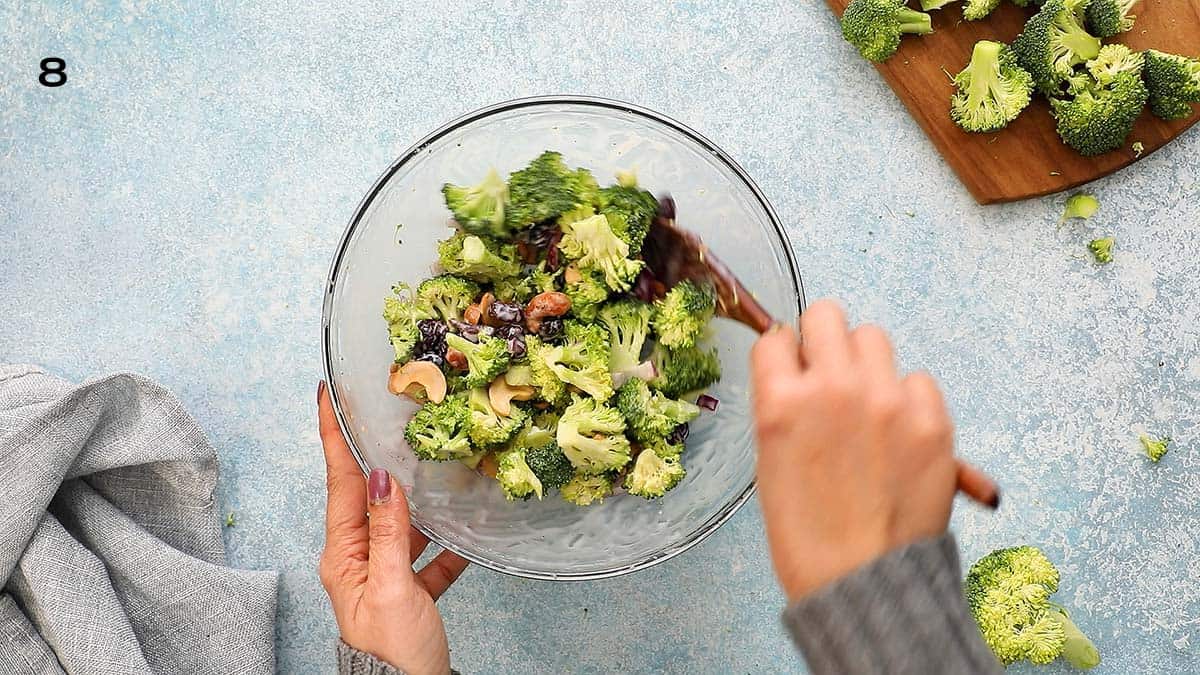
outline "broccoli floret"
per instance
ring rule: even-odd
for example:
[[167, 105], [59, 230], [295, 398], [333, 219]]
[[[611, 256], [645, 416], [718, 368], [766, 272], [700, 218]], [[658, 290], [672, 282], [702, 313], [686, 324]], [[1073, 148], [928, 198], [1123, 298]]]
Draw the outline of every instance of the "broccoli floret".
[[1049, 96], [1061, 93], [1061, 84], [1074, 74], [1074, 66], [1096, 57], [1101, 49], [1100, 40], [1086, 32], [1078, 15], [1062, 0], [1047, 0], [1040, 11], [1027, 22], [1022, 33], [1011, 43], [1018, 62], [1033, 78], [1035, 84], [1042, 93]]
[[1104, 264], [1112, 262], [1112, 249], [1116, 239], [1112, 236], [1093, 240], [1087, 245], [1097, 263]]
[[615, 234], [609, 224], [608, 218], [602, 214], [595, 214], [582, 218], [564, 218], [560, 220], [564, 236], [557, 246], [568, 259], [575, 261], [581, 271], [593, 270], [602, 274], [606, 285], [615, 291], [627, 291], [645, 263], [629, 258], [630, 246]]
[[406, 425], [404, 435], [412, 451], [419, 459], [441, 461], [465, 459], [473, 455], [475, 451], [469, 439], [470, 413], [465, 397], [461, 395], [449, 396], [440, 403], [426, 403]]
[[655, 313], [652, 323], [662, 345], [675, 349], [693, 346], [703, 330], [713, 316], [715, 305], [715, 297], [711, 288], [698, 285], [689, 280], [684, 280], [668, 291], [666, 295], [655, 303]]
[[1143, 434], [1138, 438], [1142, 446], [1150, 460], [1156, 463], [1166, 454], [1171, 440], [1169, 437], [1153, 438], [1147, 435]]
[[433, 307], [444, 320], [461, 320], [463, 312], [480, 294], [480, 287], [473, 282], [450, 274], [445, 274], [427, 279], [418, 286], [417, 295], [419, 299]]
[[610, 398], [613, 392], [611, 374], [608, 367], [609, 357], [607, 334], [601, 326], [567, 321], [565, 325], [565, 340], [563, 345], [548, 344], [533, 336], [526, 336], [526, 346], [533, 382], [543, 400], [555, 404], [560, 404], [565, 400], [567, 384], [602, 402]]
[[1094, 195], [1086, 193], [1077, 193], [1072, 195], [1066, 200], [1063, 214], [1059, 222], [1062, 223], [1069, 219], [1082, 219], [1086, 220], [1099, 211], [1100, 204]]
[[651, 357], [658, 374], [656, 378], [650, 382], [651, 386], [670, 398], [678, 398], [688, 393], [704, 389], [721, 378], [720, 362], [715, 348], [707, 351], [697, 347], [693, 347], [675, 350], [660, 346]]
[[495, 282], [493, 289], [493, 293], [496, 299], [505, 302], [518, 302], [525, 305], [535, 294], [558, 291], [557, 282], [562, 271], [549, 272], [537, 267], [519, 277], [508, 278]]
[[1085, 8], [1086, 25], [1090, 33], [1102, 38], [1112, 37], [1119, 33], [1131, 30], [1137, 17], [1131, 14], [1133, 6], [1141, 0], [1090, 0]]
[[1124, 72], [1114, 77], [1109, 84], [1103, 85], [1093, 79], [1090, 85], [1070, 99], [1051, 99], [1051, 107], [1057, 122], [1057, 131], [1064, 142], [1084, 156], [1094, 156], [1120, 148], [1128, 137], [1148, 98], [1148, 92], [1139, 74], [1131, 72]]
[[447, 272], [481, 282], [489, 282], [516, 276], [521, 273], [521, 265], [518, 259], [515, 245], [502, 243], [489, 237], [482, 237], [459, 232], [439, 244], [438, 252], [441, 265]]
[[1086, 67], [1088, 72], [1098, 84], [1106, 86], [1112, 83], [1123, 75], [1128, 74], [1140, 78], [1144, 65], [1144, 54], [1131, 51], [1128, 47], [1118, 44], [1112, 44], [1103, 46], [1097, 57], [1087, 62]]
[[526, 421], [521, 429], [513, 438], [509, 444], [510, 449], [520, 448], [527, 450], [538, 448], [553, 442], [555, 429], [557, 425], [557, 416], [552, 413], [544, 413]]
[[610, 349], [609, 369], [614, 375], [635, 368], [640, 363], [642, 349], [650, 330], [650, 322], [655, 310], [652, 305], [633, 299], [624, 299], [605, 305], [598, 313], [599, 321], [608, 329]]
[[630, 444], [624, 433], [625, 421], [618, 410], [604, 405], [592, 398], [575, 397], [571, 405], [565, 409], [559, 421], [556, 433], [556, 441], [572, 464], [579, 472], [595, 474], [619, 469], [630, 461]]
[[476, 388], [471, 390], [468, 396], [468, 406], [470, 411], [469, 426], [470, 439], [477, 447], [488, 448], [505, 444], [514, 438], [525, 426], [529, 415], [523, 408], [514, 406], [507, 417], [499, 414], [492, 407], [486, 389]]
[[902, 34], [928, 34], [933, 32], [930, 15], [906, 7], [903, 0], [853, 0], [846, 9], [841, 19], [842, 33], [845, 39], [857, 48], [862, 56], [873, 62], [883, 62], [893, 55], [899, 47]]
[[1166, 120], [1185, 119], [1194, 113], [1190, 103], [1200, 103], [1200, 60], [1148, 49], [1144, 54], [1145, 58], [1144, 78], [1150, 94], [1150, 104], [1152, 112], [1157, 116]]
[[[963, 15], [964, 19], [973, 21], [982, 19], [987, 16], [999, 6], [1001, 0], [966, 0], [963, 9]], [[921, 4], [922, 10], [927, 11], [939, 9], [958, 0], [921, 0]]]
[[970, 64], [953, 79], [957, 89], [952, 98], [951, 118], [966, 131], [981, 133], [996, 131], [1003, 128], [1015, 119], [1030, 103], [1034, 80], [1026, 71], [1017, 65], [1015, 56], [1010, 48], [999, 42], [981, 41], [975, 44]]
[[508, 368], [511, 359], [506, 340], [482, 335], [478, 335], [478, 342], [472, 342], [456, 334], [446, 333], [447, 346], [462, 352], [465, 356], [468, 364], [468, 371], [464, 378], [464, 383], [468, 388], [485, 387], [494, 379]]
[[512, 232], [506, 225], [505, 213], [508, 194], [508, 185], [493, 168], [477, 186], [465, 187], [446, 183], [442, 189], [446, 204], [458, 224], [469, 233], [500, 238], [509, 238]]
[[575, 470], [573, 465], [559, 446], [555, 442], [551, 441], [540, 447], [528, 450], [525, 455], [525, 460], [533, 472], [541, 482], [542, 486], [547, 490], [560, 488], [574, 478]]
[[686, 472], [677, 455], [662, 457], [657, 452], [647, 449], [639, 453], [632, 468], [626, 476], [624, 486], [630, 494], [649, 499], [659, 498], [678, 484], [684, 477]]
[[689, 402], [671, 399], [658, 392], [652, 392], [648, 385], [642, 380], [634, 378], [626, 382], [616, 393], [616, 406], [626, 419], [630, 435], [636, 440], [643, 443], [667, 437], [679, 425], [689, 422], [699, 416], [700, 408]]
[[593, 503], [603, 503], [604, 499], [612, 494], [613, 482], [612, 476], [608, 474], [589, 475], [585, 474], [576, 474], [572, 479], [561, 487], [560, 491], [564, 500], [578, 506], [587, 506]]
[[398, 284], [393, 287], [393, 295], [385, 298], [383, 316], [388, 325], [390, 342], [393, 346], [396, 363], [405, 363], [411, 359], [416, 346], [421, 338], [418, 326], [419, 321], [437, 317], [432, 305], [418, 297], [411, 296], [409, 287], [404, 284]]
[[543, 484], [527, 462], [527, 451], [523, 449], [512, 449], [498, 454], [498, 467], [496, 477], [507, 499], [513, 501], [518, 499], [526, 500], [535, 495], [540, 500], [543, 496]]
[[1060, 609], [1050, 603], [1049, 596], [1058, 589], [1059, 571], [1040, 550], [1029, 545], [993, 551], [972, 566], [966, 578], [965, 593], [970, 608], [985, 641], [1000, 661], [1006, 665], [1023, 660], [1038, 664], [1048, 663], [1063, 655], [1076, 667], [1088, 668], [1099, 664], [1099, 655], [1094, 646]]
[[599, 212], [607, 217], [611, 228], [616, 235], [628, 245], [630, 253], [635, 255], [640, 252], [651, 223], [657, 212], [658, 202], [650, 192], [638, 188], [635, 179], [631, 185], [620, 184], [601, 189], [599, 195]]
[[608, 299], [609, 289], [600, 273], [589, 271], [587, 272], [579, 272], [579, 279], [565, 283], [564, 292], [571, 301], [571, 312], [573, 316], [585, 321], [595, 321], [600, 305]]
[[532, 161], [527, 167], [512, 174], [509, 178], [508, 186], [510, 199], [506, 215], [507, 226], [511, 229], [521, 229], [556, 217], [580, 206], [594, 204], [597, 200], [599, 188], [593, 176], [586, 169], [570, 170], [564, 163], [560, 153], [547, 151]]

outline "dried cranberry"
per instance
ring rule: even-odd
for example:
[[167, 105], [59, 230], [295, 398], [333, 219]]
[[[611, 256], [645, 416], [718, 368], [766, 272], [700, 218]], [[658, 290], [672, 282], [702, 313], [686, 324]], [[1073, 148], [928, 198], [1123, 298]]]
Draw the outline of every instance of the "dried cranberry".
[[472, 342], [477, 342], [480, 330], [480, 326], [460, 321], [452, 320], [450, 322], [451, 326], [457, 334], [463, 338]]
[[444, 358], [437, 353], [427, 352], [416, 357], [415, 361], [425, 361], [430, 362], [440, 367], [444, 365]]
[[527, 230], [526, 236], [529, 243], [538, 248], [547, 248], [556, 235], [561, 238], [561, 231], [559, 227], [556, 223], [551, 221], [537, 224]]
[[507, 347], [509, 352], [512, 357], [518, 359], [526, 355], [526, 344], [523, 336], [521, 337], [514, 337], [507, 340]]
[[551, 339], [560, 336], [563, 332], [564, 328], [563, 319], [556, 317], [541, 319], [539, 328], [537, 332], [539, 337], [546, 339]]
[[497, 301], [490, 304], [487, 311], [492, 323], [503, 324], [515, 324], [522, 323], [524, 319], [524, 311], [521, 305], [517, 303], [503, 302]]
[[444, 338], [447, 331], [447, 327], [443, 322], [432, 319], [426, 319], [418, 322], [418, 327], [422, 341], [435, 341]]
[[524, 331], [521, 326], [513, 324], [510, 324], [498, 327], [493, 330], [493, 336], [499, 338], [505, 339], [520, 338], [524, 338]]
[[671, 433], [667, 437], [667, 442], [671, 444], [679, 444], [684, 442], [688, 438], [690, 430], [688, 423], [681, 423], [673, 429]]

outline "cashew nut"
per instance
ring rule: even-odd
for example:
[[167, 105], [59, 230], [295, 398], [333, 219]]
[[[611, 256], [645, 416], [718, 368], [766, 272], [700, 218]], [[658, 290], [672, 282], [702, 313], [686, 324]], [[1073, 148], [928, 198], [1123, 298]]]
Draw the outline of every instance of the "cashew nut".
[[532, 386], [524, 385], [510, 386], [502, 375], [491, 383], [488, 394], [492, 408], [501, 416], [508, 417], [511, 413], [511, 400], [526, 401], [533, 399], [535, 391]]
[[565, 283], [570, 284], [581, 282], [583, 277], [579, 270], [574, 264], [566, 268], [564, 272], [564, 279]]
[[426, 399], [435, 403], [440, 403], [445, 399], [447, 388], [447, 382], [440, 368], [431, 362], [425, 361], [410, 361], [398, 369], [394, 367], [389, 378], [388, 387], [390, 392], [397, 395], [404, 394], [418, 402], [422, 402]]

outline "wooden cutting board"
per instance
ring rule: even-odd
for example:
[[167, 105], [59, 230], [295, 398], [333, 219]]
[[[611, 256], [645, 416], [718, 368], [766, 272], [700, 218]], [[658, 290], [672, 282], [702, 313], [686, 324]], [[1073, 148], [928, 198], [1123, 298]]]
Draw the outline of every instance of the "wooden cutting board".
[[[949, 117], [950, 98], [954, 89], [945, 72], [956, 74], [968, 64], [975, 42], [986, 39], [1011, 43], [1034, 10], [1020, 8], [1005, 0], [987, 19], [974, 22], [962, 21], [960, 3], [931, 12], [935, 32], [927, 36], [905, 36], [898, 53], [877, 68], [978, 202], [982, 204], [1011, 201], [1062, 191], [1106, 175], [1137, 160], [1130, 147], [1136, 140], [1144, 144], [1143, 158], [1200, 120], [1200, 114], [1174, 122], [1164, 122], [1145, 110], [1123, 149], [1087, 159], [1060, 142], [1046, 100], [1039, 96], [1019, 118], [1002, 131], [991, 134], [970, 134], [960, 129]], [[1135, 50], [1152, 49], [1194, 57], [1200, 56], [1200, 0], [1143, 0], [1133, 9], [1138, 18], [1134, 28], [1105, 42], [1120, 42]], [[850, 0], [826, 0], [840, 17]]]

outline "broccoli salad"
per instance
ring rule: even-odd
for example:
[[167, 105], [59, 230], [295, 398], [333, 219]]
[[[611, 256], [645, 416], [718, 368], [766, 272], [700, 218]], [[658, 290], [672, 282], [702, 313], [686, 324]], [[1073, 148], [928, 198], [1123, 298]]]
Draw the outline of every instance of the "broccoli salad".
[[588, 170], [568, 168], [559, 153], [547, 151], [505, 180], [493, 170], [477, 185], [442, 187], [454, 232], [438, 245], [440, 273], [421, 282], [415, 290], [401, 283], [384, 302], [384, 314], [395, 355], [388, 386], [391, 393], [408, 396], [423, 405], [407, 423], [404, 436], [419, 460], [458, 461], [496, 480], [508, 500], [543, 498], [554, 489], [569, 503], [584, 506], [602, 501], [617, 490], [649, 499], [661, 497], [685, 477], [683, 458], [690, 422], [717, 402], [702, 392], [721, 377], [716, 349], [704, 345], [716, 303], [712, 288], [686, 281], [665, 289], [641, 260], [642, 245], [658, 209], [658, 201], [629, 174], [620, 174], [615, 185], [601, 188]]

